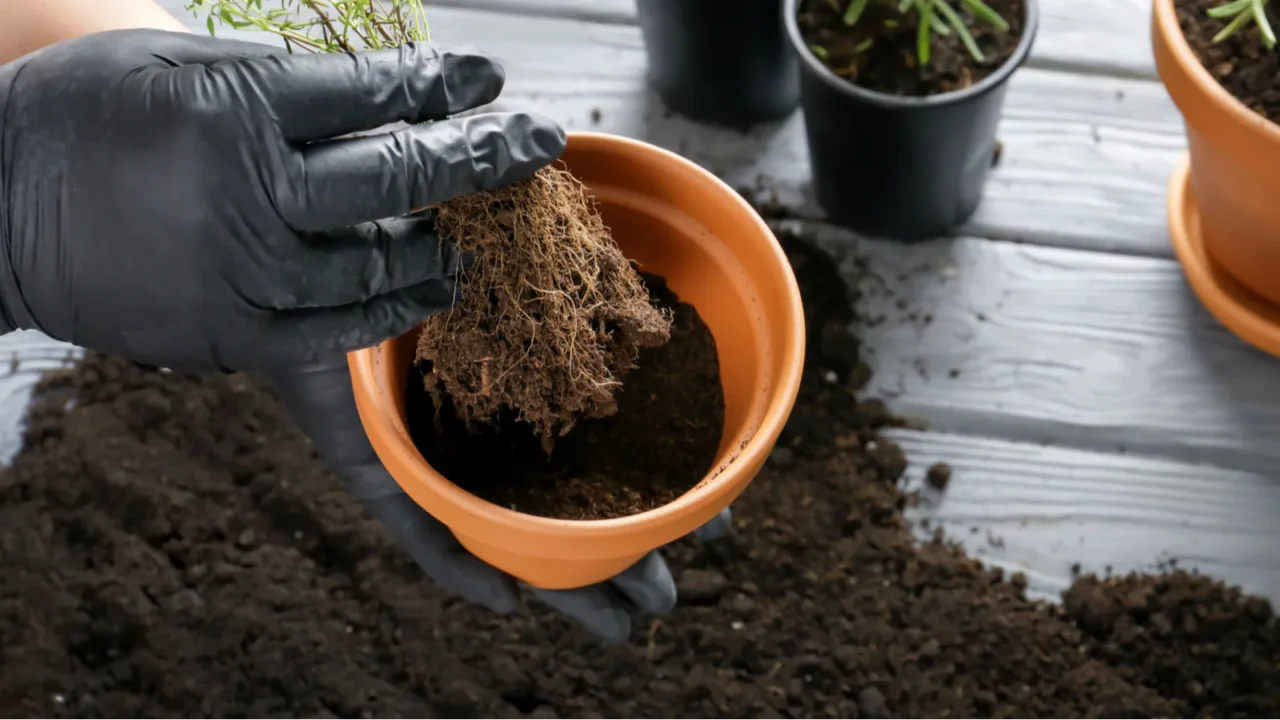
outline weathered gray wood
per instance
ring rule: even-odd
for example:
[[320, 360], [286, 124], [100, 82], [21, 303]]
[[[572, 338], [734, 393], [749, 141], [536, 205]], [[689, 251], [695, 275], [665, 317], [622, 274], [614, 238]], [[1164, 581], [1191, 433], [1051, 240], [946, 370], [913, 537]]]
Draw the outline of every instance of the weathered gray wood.
[[[1032, 67], [1067, 69], [1090, 74], [1112, 74], [1124, 76], [1155, 78], [1155, 72], [1149, 42], [1150, 0], [1041, 0], [1041, 27], [1030, 61]], [[633, 24], [637, 21], [635, 0], [430, 0], [428, 7], [464, 7], [479, 10], [585, 20], [602, 23]]]
[[0, 465], [7, 465], [21, 449], [22, 430], [25, 425], [25, 414], [35, 385], [45, 372], [66, 366], [83, 352], [78, 348], [52, 339], [38, 332], [21, 331], [0, 336]]
[[[1280, 544], [1280, 486], [1274, 477], [1162, 460], [1043, 447], [960, 435], [896, 431], [890, 435], [901, 444], [910, 462], [907, 488], [921, 490], [920, 504], [906, 512], [916, 534], [924, 539], [938, 526], [970, 554], [988, 564], [1026, 573], [1032, 593], [1052, 600], [1071, 583], [1071, 565], [1078, 563], [1082, 572], [1115, 573], [1156, 570], [1157, 563], [1175, 560], [1178, 564], [1280, 601], [1280, 565], [1275, 550]], [[954, 471], [950, 485], [941, 493], [927, 487], [922, 479], [927, 467], [938, 460], [949, 463]]]
[[[1167, 179], [1185, 145], [1181, 119], [1161, 85], [1150, 81], [1078, 75], [1027, 68], [1013, 76], [1000, 132], [1003, 156], [986, 189], [983, 204], [964, 232], [972, 235], [1064, 246], [1169, 256], [1164, 206]], [[503, 60], [509, 79], [497, 108], [536, 109], [575, 129], [594, 129], [640, 138], [676, 150], [717, 172], [735, 186], [763, 185], [777, 192], [780, 201], [807, 217], [821, 217], [809, 191], [808, 158], [801, 114], [746, 134], [729, 133], [668, 115], [644, 81], [646, 62], [637, 28], [627, 26], [498, 14], [439, 7], [432, 10], [433, 35], [443, 43], [477, 47]], [[205, 32], [202, 22], [185, 15], [195, 31]], [[245, 32], [236, 37], [270, 39], [260, 33]], [[594, 110], [601, 112], [598, 124], [591, 120]]]
[[[860, 311], [883, 322], [859, 329], [869, 364], [876, 370], [868, 391], [889, 401], [895, 412], [927, 419], [930, 429], [1109, 452], [1142, 454], [1265, 474], [1276, 479], [1280, 494], [1280, 405], [1280, 361], [1252, 348], [1217, 323], [1191, 295], [1178, 264], [1171, 260], [1069, 250], [965, 238], [909, 246], [862, 240], [839, 229], [808, 224], [805, 235], [839, 258], [849, 281], [865, 291]], [[856, 261], [860, 256], [871, 269], [865, 276]], [[783, 221], [779, 229], [801, 225]]]

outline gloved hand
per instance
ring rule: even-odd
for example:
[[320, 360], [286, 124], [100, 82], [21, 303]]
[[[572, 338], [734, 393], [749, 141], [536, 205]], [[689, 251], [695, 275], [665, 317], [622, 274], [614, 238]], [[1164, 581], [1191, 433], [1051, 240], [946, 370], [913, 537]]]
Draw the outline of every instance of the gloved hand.
[[525, 114], [491, 114], [432, 122], [371, 136], [333, 139], [346, 133], [446, 117], [493, 101], [505, 83], [503, 69], [482, 56], [441, 53], [426, 44], [359, 54], [289, 55], [271, 46], [154, 30], [104, 32], [51, 46], [0, 67], [0, 331], [34, 329], [83, 347], [175, 369], [258, 370], [315, 362], [401, 334], [451, 302], [454, 290], [455, 251], [438, 240], [424, 219], [378, 222], [454, 196], [499, 186], [528, 176], [561, 154], [566, 134], [552, 121]]
[[[382, 522], [400, 546], [407, 550], [423, 570], [444, 588], [500, 613], [513, 610], [517, 603], [516, 581], [471, 555], [456, 540], [447, 527], [421, 509], [396, 483], [379, 461], [362, 428], [357, 412], [346, 357], [337, 356], [306, 368], [272, 373], [270, 378], [289, 411], [329, 465], [346, 483], [350, 491]], [[633, 608], [658, 615], [672, 609], [678, 597], [670, 571], [656, 550], [610, 582], [572, 591], [533, 590], [534, 594], [555, 608], [580, 622], [589, 631], [608, 642], [624, 642], [632, 630], [627, 610]], [[713, 540], [729, 533], [731, 517], [728, 508], [696, 533], [702, 540]]]

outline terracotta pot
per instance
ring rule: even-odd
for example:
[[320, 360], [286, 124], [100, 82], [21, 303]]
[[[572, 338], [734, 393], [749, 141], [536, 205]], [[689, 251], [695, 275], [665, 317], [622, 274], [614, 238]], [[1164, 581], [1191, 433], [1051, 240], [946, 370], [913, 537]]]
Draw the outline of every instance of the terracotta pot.
[[1203, 67], [1183, 36], [1172, 0], [1154, 0], [1151, 34], [1156, 66], [1165, 87], [1184, 118], [1190, 157], [1190, 183], [1198, 208], [1201, 236], [1206, 251], [1222, 269], [1269, 302], [1280, 304], [1280, 204], [1276, 200], [1280, 185], [1280, 127], [1260, 116], [1230, 94]]
[[799, 387], [804, 355], [805, 329], [799, 289], [784, 253], [768, 227], [739, 195], [713, 175], [681, 156], [638, 141], [596, 133], [571, 133], [563, 161], [592, 191], [623, 252], [646, 271], [664, 276], [672, 290], [695, 307], [715, 338], [725, 399], [725, 427], [715, 467], [696, 487], [666, 506], [624, 518], [594, 521], [565, 521], [523, 514], [485, 501], [461, 489], [433, 469], [413, 444], [406, 421], [406, 390], [417, 332], [348, 356], [358, 409], [373, 447], [393, 477], [417, 503], [452, 529], [461, 543], [476, 556], [531, 585], [554, 589], [575, 588], [606, 580], [631, 566], [649, 552], [693, 532], [736, 499], [762, 467], [792, 409]]

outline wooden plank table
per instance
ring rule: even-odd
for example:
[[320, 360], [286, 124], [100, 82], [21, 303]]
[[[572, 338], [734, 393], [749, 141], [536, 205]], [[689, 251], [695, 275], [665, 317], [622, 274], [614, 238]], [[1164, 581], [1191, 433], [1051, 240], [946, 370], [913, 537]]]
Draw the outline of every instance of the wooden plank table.
[[[1029, 63], [1013, 77], [1000, 130], [1004, 151], [977, 215], [959, 236], [914, 246], [868, 240], [822, 223], [808, 191], [807, 161], [800, 116], [744, 134], [707, 128], [667, 114], [646, 85], [644, 55], [632, 0], [442, 0], [427, 3], [434, 41], [477, 48], [503, 60], [509, 80], [498, 106], [538, 110], [573, 128], [589, 128], [636, 137], [682, 152], [737, 185], [770, 187], [801, 219], [789, 222], [811, 234], [866, 290], [861, 311], [889, 319], [860, 331], [876, 373], [869, 389], [900, 413], [925, 419], [929, 429], [895, 431], [908, 454], [913, 487], [933, 461], [945, 460], [955, 471], [945, 494], [927, 493], [910, 515], [922, 534], [939, 525], [985, 562], [1027, 573], [1033, 593], [1052, 598], [1069, 583], [1072, 565], [1096, 572], [1150, 569], [1170, 559], [1280, 601], [1280, 471], [1280, 361], [1253, 350], [1217, 324], [1191, 295], [1170, 250], [1165, 220], [1165, 183], [1184, 147], [1181, 120], [1155, 76], [1148, 44], [1149, 0], [1042, 0], [1042, 27]], [[0, 349], [20, 358], [19, 370], [0, 382], [0, 397], [19, 409], [38, 373], [65, 361], [69, 347], [29, 332], [0, 339]], [[0, 435], [0, 451], [16, 451], [18, 409]], [[181, 10], [182, 0], [163, 1], [200, 33], [204, 24]], [[861, 256], [883, 283], [853, 270]], [[909, 313], [933, 315], [928, 324], [911, 320]]]

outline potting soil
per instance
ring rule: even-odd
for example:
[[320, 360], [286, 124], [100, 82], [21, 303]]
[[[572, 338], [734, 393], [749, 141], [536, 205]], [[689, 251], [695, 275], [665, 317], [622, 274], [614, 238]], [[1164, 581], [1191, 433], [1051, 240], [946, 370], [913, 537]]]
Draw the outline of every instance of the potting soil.
[[[1265, 47], [1256, 24], [1252, 23], [1219, 42], [1213, 40], [1231, 21], [1209, 17], [1205, 11], [1224, 5], [1220, 0], [1174, 0], [1181, 28], [1190, 46], [1205, 68], [1226, 90], [1251, 109], [1273, 122], [1280, 122], [1280, 54]], [[1280, 11], [1272, 3], [1263, 7], [1273, 28], [1280, 28]]]
[[659, 275], [642, 276], [655, 306], [672, 314], [670, 341], [658, 347], [644, 348], [615, 396], [618, 411], [608, 417], [582, 420], [546, 454], [531, 426], [508, 413], [503, 422], [469, 429], [445, 402], [438, 410], [419, 380], [410, 377], [408, 411], [416, 444], [435, 468], [469, 491], [489, 501], [524, 513], [571, 520], [598, 520], [636, 514], [667, 504], [697, 484], [713, 466], [721, 439], [725, 410], [714, 338], [693, 307], [679, 299]]
[[985, 20], [977, 19], [965, 3], [955, 2], [950, 4], [964, 22], [984, 59], [980, 62], [975, 59], [954, 30], [945, 36], [932, 33], [928, 65], [920, 67], [917, 50], [917, 16], [914, 10], [904, 14], [897, 11], [895, 2], [870, 2], [853, 26], [845, 25], [844, 16], [849, 3], [832, 0], [803, 0], [797, 17], [800, 31], [809, 47], [821, 47], [816, 56], [836, 74], [859, 86], [882, 93], [904, 96], [926, 96], [964, 89], [982, 80], [1000, 67], [1012, 56], [1022, 38], [1025, 12], [1023, 0], [985, 0], [985, 4], [1001, 16], [1010, 26], [1005, 32]]
[[848, 290], [825, 257], [787, 240], [806, 303], [810, 342], [803, 388], [791, 421], [768, 466], [735, 505], [737, 532], [715, 543], [679, 542], [666, 553], [682, 591], [679, 608], [664, 618], [639, 617], [629, 645], [606, 647], [534, 600], [508, 617], [492, 614], [436, 589], [327, 473], [270, 392], [241, 376], [166, 374], [96, 355], [45, 383], [45, 400], [33, 408], [24, 452], [0, 476], [0, 710], [14, 716], [167, 716], [644, 717], [1273, 716], [1280, 708], [1280, 638], [1266, 602], [1241, 596], [1207, 579], [1170, 575], [1114, 581], [1080, 580], [1063, 609], [1027, 601], [1020, 577], [1003, 578], [943, 543], [915, 544], [902, 516], [908, 499], [897, 483], [908, 458], [878, 431], [895, 421], [878, 401], [856, 397], [866, 373], [846, 326], [853, 318]]

